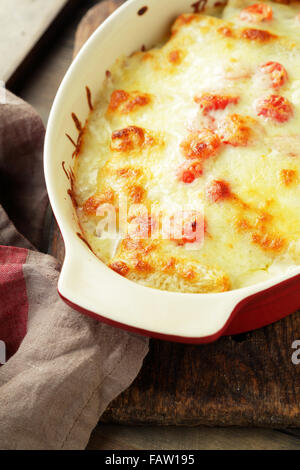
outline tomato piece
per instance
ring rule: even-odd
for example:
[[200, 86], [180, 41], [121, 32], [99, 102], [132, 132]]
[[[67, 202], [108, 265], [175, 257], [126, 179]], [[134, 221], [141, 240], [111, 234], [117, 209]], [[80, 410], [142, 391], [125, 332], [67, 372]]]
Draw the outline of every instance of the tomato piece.
[[187, 161], [189, 162], [184, 162], [178, 169], [177, 174], [178, 180], [183, 182], [184, 183], [189, 184], [193, 182], [194, 180], [202, 175], [203, 171], [201, 162], [195, 161], [196, 162], [191, 162]]
[[256, 41], [259, 43], [266, 43], [273, 40], [277, 38], [277, 36], [273, 34], [266, 30], [257, 29], [253, 28], [246, 28], [242, 31], [241, 36], [241, 38], [251, 41]]
[[221, 139], [225, 144], [229, 144], [233, 146], [246, 146], [249, 142], [252, 132], [251, 127], [248, 125], [254, 123], [253, 119], [247, 116], [243, 116], [236, 114], [232, 114], [225, 117], [219, 124], [219, 128], [218, 133]]
[[258, 3], [251, 5], [241, 11], [240, 15], [240, 19], [243, 21], [259, 23], [260, 22], [271, 21], [273, 17], [273, 15], [272, 8], [269, 6], [261, 3]]
[[260, 66], [260, 71], [265, 74], [269, 75], [271, 80], [272, 86], [274, 88], [278, 88], [282, 86], [286, 83], [288, 79], [288, 75], [286, 70], [283, 65], [277, 62], [270, 61]]
[[206, 192], [208, 199], [212, 202], [218, 202], [230, 197], [231, 196], [231, 192], [229, 184], [225, 181], [221, 180], [213, 180], [207, 188]]
[[293, 108], [291, 103], [285, 98], [279, 95], [271, 95], [268, 97], [260, 100], [257, 104], [257, 115], [282, 123], [288, 121], [292, 117], [293, 113]]
[[213, 156], [218, 152], [221, 142], [218, 136], [212, 130], [204, 128], [199, 131], [195, 131], [189, 134], [187, 138], [181, 143], [181, 149], [184, 155], [188, 159], [194, 159], [203, 160], [209, 158]]
[[296, 180], [297, 176], [297, 171], [290, 169], [282, 169], [279, 175], [282, 182], [285, 186], [289, 186], [290, 185]]
[[230, 104], [237, 104], [239, 100], [239, 97], [230, 96], [224, 95], [220, 95], [208, 93], [204, 93], [201, 97], [195, 97], [194, 100], [198, 105], [199, 103], [204, 115], [208, 114], [210, 111], [223, 110]]

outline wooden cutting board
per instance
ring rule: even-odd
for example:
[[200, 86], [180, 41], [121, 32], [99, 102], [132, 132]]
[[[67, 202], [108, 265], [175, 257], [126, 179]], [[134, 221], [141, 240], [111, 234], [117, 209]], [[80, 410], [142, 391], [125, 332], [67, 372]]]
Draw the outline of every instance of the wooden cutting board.
[[[150, 340], [150, 351], [144, 362], [141, 372], [129, 389], [116, 399], [102, 417], [102, 422], [134, 424], [183, 425], [238, 426], [260, 426], [276, 428], [283, 427], [300, 427], [300, 366], [292, 363], [292, 343], [300, 337], [300, 311], [280, 321], [257, 331], [233, 337], [223, 337], [218, 342], [207, 345], [184, 345], [155, 340]], [[75, 54], [94, 30], [122, 1], [109, 0], [103, 2], [92, 9], [83, 19], [77, 30], [75, 48]], [[56, 227], [52, 237], [52, 252], [62, 260], [63, 256], [63, 243]]]

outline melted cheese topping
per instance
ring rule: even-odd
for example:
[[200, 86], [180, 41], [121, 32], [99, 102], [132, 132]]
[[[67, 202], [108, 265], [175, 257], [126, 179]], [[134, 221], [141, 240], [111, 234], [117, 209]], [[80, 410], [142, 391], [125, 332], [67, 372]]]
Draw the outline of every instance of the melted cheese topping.
[[[78, 216], [84, 235], [97, 256], [119, 274], [150, 287], [180, 292], [220, 292], [257, 282], [298, 263], [300, 259], [300, 220], [298, 210], [300, 199], [300, 136], [299, 131], [300, 109], [300, 48], [297, 42], [278, 34], [282, 27], [281, 23], [270, 32], [263, 32], [254, 25], [233, 22], [198, 14], [180, 16], [173, 25], [171, 37], [162, 47], [119, 58], [108, 74], [98, 99], [85, 126], [74, 165], [75, 181], [74, 187]], [[239, 2], [231, 1], [224, 14], [235, 19]], [[184, 210], [183, 223], [175, 236], [176, 216]], [[196, 228], [200, 227], [200, 237], [194, 238]]]
[[[223, 12], [222, 18], [234, 22], [240, 26], [246, 26], [255, 27], [255, 25], [261, 29], [267, 30], [276, 34], [282, 34], [295, 39], [299, 38], [300, 24], [300, 6], [298, 2], [289, 4], [289, 1], [279, 3], [264, 0], [257, 2], [250, 0], [229, 0]], [[268, 15], [259, 15], [259, 13], [255, 14], [255, 8], [252, 10], [252, 5], [263, 5], [272, 11], [272, 17], [268, 19]]]

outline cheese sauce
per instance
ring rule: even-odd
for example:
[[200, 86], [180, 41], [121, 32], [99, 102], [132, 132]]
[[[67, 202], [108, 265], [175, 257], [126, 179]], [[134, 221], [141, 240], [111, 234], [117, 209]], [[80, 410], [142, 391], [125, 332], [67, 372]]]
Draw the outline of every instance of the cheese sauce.
[[[300, 47], [293, 34], [285, 35], [290, 29], [290, 23], [297, 13], [297, 7], [272, 4], [272, 19], [264, 24], [265, 31], [253, 22], [240, 20], [241, 2], [234, 0], [225, 8], [224, 17], [233, 21], [197, 14], [181, 15], [173, 25], [169, 40], [161, 47], [135, 53], [130, 57], [120, 57], [109, 72], [86, 124], [74, 165], [75, 181], [74, 187], [78, 217], [84, 236], [96, 255], [119, 274], [150, 287], [173, 291], [203, 293], [220, 292], [258, 282], [300, 263], [299, 177], [300, 173]], [[177, 214], [183, 214], [182, 224], [174, 235]], [[121, 205], [125, 200], [127, 207], [125, 218]]]

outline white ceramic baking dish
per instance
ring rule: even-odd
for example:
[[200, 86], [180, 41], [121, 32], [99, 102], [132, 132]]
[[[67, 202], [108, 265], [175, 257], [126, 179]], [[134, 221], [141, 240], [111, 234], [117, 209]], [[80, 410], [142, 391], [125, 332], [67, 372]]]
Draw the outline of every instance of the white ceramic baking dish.
[[206, 342], [214, 340], [222, 334], [235, 333], [259, 327], [279, 319], [300, 307], [300, 268], [295, 268], [286, 274], [253, 286], [218, 294], [183, 294], [156, 290], [131, 282], [112, 271], [101, 262], [78, 236], [79, 229], [73, 204], [67, 192], [71, 184], [62, 168], [63, 161], [66, 168], [72, 167], [73, 146], [66, 137], [66, 132], [76, 141], [78, 132], [71, 117], [74, 112], [83, 124], [89, 113], [86, 97], [85, 86], [89, 87], [93, 97], [99, 93], [105, 73], [121, 54], [128, 55], [142, 46], [151, 47], [166, 33], [175, 17], [181, 13], [192, 11], [191, 0], [129, 0], [101, 25], [85, 45], [70, 67], [57, 93], [50, 116], [46, 136], [44, 162], [46, 182], [52, 207], [65, 243], [66, 254], [59, 281], [58, 290], [63, 299], [78, 310], [106, 322], [155, 337], [186, 342]]

